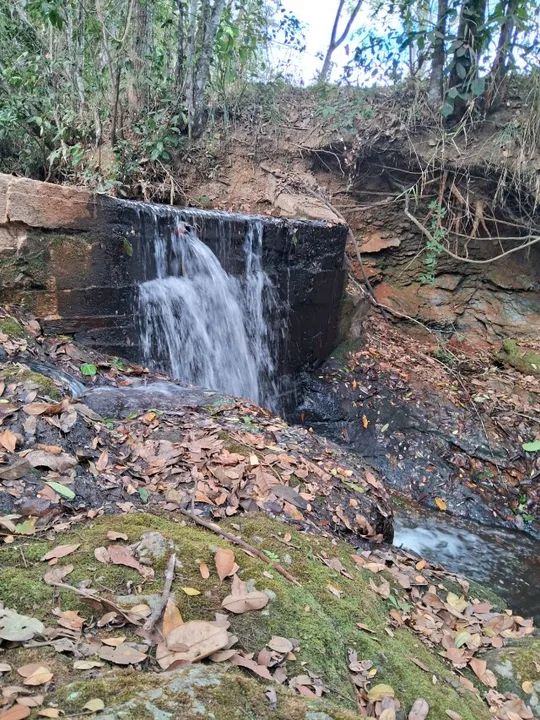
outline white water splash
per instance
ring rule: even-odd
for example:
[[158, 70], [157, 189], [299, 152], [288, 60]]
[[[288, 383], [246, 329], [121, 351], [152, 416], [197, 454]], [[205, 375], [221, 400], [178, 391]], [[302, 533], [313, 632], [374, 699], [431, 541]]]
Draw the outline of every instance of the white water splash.
[[275, 306], [275, 296], [270, 282], [262, 267], [262, 223], [253, 220], [248, 226], [244, 243], [245, 275], [240, 280], [226, 273], [215, 254], [187, 227], [173, 232], [169, 242], [157, 232], [154, 243], [154, 256], [157, 278], [141, 284], [139, 290], [139, 313], [142, 348], [146, 362], [163, 367], [176, 379], [272, 405], [275, 392], [272, 338], [265, 315]]

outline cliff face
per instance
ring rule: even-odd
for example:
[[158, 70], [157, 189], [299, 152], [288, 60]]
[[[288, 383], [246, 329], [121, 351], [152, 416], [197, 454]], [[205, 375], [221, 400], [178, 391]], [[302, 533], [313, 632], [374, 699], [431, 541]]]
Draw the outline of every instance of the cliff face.
[[47, 331], [74, 335], [80, 341], [110, 353], [135, 359], [140, 357], [137, 335], [134, 324], [136, 289], [139, 281], [153, 277], [153, 244], [156, 233], [168, 238], [178, 220], [196, 226], [200, 239], [212, 248], [227, 271], [236, 274], [242, 272], [244, 237], [251, 223], [260, 222], [263, 228], [263, 267], [273, 281], [282, 307], [286, 307], [287, 335], [281, 359], [282, 372], [293, 373], [303, 366], [321, 362], [336, 345], [345, 274], [344, 267], [345, 225], [325, 222], [292, 221], [270, 217], [255, 219], [251, 216], [174, 208], [123, 201], [77, 189], [0, 175], [0, 302], [23, 306], [40, 320]]

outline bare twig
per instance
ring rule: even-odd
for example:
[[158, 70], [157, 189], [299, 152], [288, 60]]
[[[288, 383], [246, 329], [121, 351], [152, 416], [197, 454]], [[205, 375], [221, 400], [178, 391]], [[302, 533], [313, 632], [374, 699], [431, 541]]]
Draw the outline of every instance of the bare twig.
[[170, 596], [173, 581], [176, 562], [176, 555], [173, 553], [169, 559], [165, 573], [165, 579], [162, 594], [160, 600], [143, 626], [143, 631], [148, 633], [152, 631], [161, 617]]
[[248, 543], [243, 539], [228, 532], [221, 528], [217, 523], [207, 520], [188, 511], [180, 508], [180, 513], [187, 517], [197, 524], [219, 535], [269, 564], [274, 570], [280, 574], [290, 582], [300, 587], [299, 581], [292, 575], [280, 564], [272, 561], [262, 551]]

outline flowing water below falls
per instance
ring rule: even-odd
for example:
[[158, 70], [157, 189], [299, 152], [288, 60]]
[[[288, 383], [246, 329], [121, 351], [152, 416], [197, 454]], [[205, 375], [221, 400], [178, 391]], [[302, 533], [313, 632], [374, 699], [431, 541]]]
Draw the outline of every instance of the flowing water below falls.
[[276, 298], [272, 284], [262, 266], [262, 241], [263, 229], [261, 221], [255, 220], [248, 223], [243, 246], [244, 272], [240, 278], [226, 272], [212, 250], [200, 240], [191, 226], [179, 222], [167, 238], [157, 227], [154, 236], [154, 263], [157, 277], [141, 283], [138, 296], [138, 312], [142, 351], [146, 362], [166, 370], [175, 379], [249, 399], [275, 409], [277, 405], [277, 387], [275, 376], [278, 333], [274, 332], [267, 320], [276, 306]]

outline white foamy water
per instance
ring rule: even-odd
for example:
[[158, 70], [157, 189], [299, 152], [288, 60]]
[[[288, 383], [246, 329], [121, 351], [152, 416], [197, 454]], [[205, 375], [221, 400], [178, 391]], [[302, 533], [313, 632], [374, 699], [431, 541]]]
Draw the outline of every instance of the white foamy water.
[[236, 278], [226, 272], [215, 255], [188, 226], [180, 226], [168, 239], [156, 231], [154, 242], [154, 257], [157, 278], [140, 284], [138, 308], [142, 349], [146, 361], [167, 370], [175, 379], [249, 399], [272, 406], [275, 393], [274, 375], [275, 367], [271, 333], [266, 318], [275, 305], [275, 297], [272, 286], [262, 267], [262, 225], [259, 220], [248, 223], [243, 250], [245, 262], [244, 277]]

